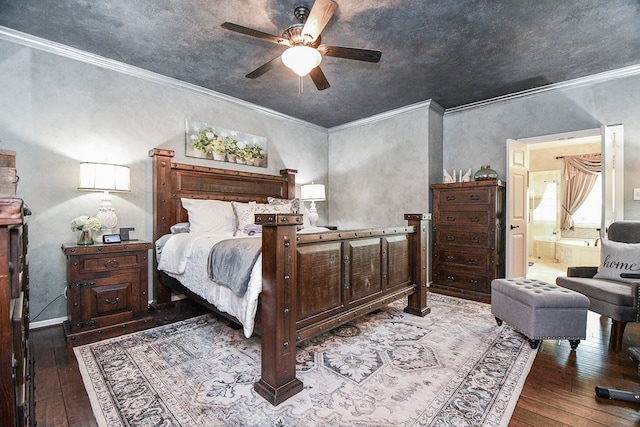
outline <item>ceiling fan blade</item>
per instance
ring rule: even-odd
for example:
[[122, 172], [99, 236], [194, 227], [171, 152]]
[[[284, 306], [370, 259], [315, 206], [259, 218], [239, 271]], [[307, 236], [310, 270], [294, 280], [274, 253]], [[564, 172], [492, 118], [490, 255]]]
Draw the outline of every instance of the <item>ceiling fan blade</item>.
[[276, 36], [253, 29], [239, 25], [228, 22], [224, 22], [221, 26], [226, 29], [243, 34], [255, 37], [275, 43], [284, 45], [289, 46], [290, 44], [288, 40], [281, 37]]
[[344, 47], [324, 45], [320, 45], [317, 49], [322, 55], [347, 59], [350, 59], [368, 62], [376, 63], [380, 61], [382, 53], [382, 51], [365, 49]]
[[316, 87], [318, 91], [324, 90], [330, 87], [329, 83], [319, 66], [311, 70], [309, 74]]
[[281, 63], [281, 54], [268, 62], [259, 67], [245, 76], [247, 78], [254, 79], [259, 77], [276, 66]]
[[316, 0], [303, 27], [302, 34], [304, 36], [310, 36], [312, 40], [316, 40], [333, 15], [338, 6], [336, 2], [332, 0]]

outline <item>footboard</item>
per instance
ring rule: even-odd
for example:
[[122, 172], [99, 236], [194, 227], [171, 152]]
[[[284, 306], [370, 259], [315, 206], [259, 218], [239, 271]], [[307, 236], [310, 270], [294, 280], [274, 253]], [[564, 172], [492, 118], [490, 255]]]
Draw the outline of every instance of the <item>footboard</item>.
[[406, 214], [407, 226], [347, 231], [336, 231], [308, 234], [296, 234], [296, 227], [303, 221], [300, 215], [264, 215], [256, 215], [256, 222], [263, 225], [263, 286], [258, 321], [262, 334], [262, 377], [254, 386], [255, 390], [272, 404], [277, 405], [302, 390], [303, 384], [295, 375], [296, 343], [326, 331], [404, 297], [408, 297], [406, 312], [421, 316], [428, 314], [430, 310], [427, 305], [427, 222], [424, 214]]

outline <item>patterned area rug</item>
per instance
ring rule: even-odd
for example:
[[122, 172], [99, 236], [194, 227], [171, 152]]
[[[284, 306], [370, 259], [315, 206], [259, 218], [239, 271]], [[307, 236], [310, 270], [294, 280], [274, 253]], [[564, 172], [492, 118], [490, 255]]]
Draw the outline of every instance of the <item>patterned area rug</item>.
[[344, 326], [301, 344], [297, 349], [298, 377], [304, 384], [303, 391], [275, 408], [253, 391], [253, 385], [260, 377], [260, 339], [248, 339], [211, 314], [174, 324], [74, 348], [96, 419], [101, 426], [344, 426], [502, 426], [507, 425], [535, 356], [526, 339], [507, 326], [497, 327], [488, 305], [430, 293], [431, 313], [423, 318], [403, 313], [407, 301], [400, 301]]

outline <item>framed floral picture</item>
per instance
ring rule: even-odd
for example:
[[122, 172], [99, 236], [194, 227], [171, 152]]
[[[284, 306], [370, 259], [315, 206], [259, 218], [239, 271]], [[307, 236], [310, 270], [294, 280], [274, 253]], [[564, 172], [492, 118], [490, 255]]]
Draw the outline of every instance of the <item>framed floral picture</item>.
[[198, 121], [186, 120], [186, 145], [185, 156], [203, 158], [218, 161], [261, 167], [267, 167], [267, 139], [262, 137], [223, 128]]

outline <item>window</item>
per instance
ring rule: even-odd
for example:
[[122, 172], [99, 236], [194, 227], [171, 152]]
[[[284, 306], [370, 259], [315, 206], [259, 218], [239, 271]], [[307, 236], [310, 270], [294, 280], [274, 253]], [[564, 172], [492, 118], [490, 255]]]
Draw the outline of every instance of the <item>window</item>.
[[573, 217], [574, 223], [576, 227], [587, 228], [598, 228], [601, 224], [602, 200], [602, 193], [601, 174], [598, 174], [597, 179], [592, 189], [590, 194], [585, 201], [574, 214]]

